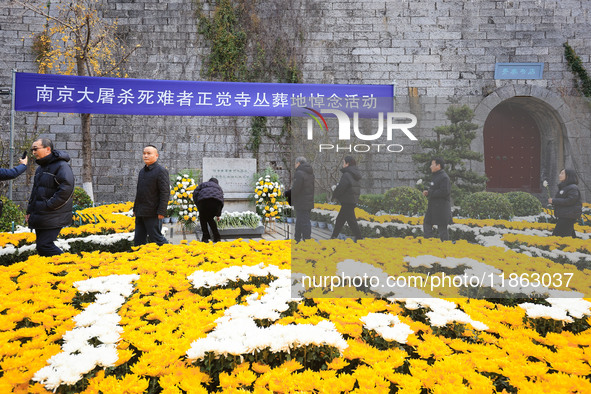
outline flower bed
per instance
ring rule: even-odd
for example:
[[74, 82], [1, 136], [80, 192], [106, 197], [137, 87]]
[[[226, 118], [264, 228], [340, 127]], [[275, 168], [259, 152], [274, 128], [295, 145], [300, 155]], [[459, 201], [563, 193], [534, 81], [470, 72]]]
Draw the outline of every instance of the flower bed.
[[591, 245], [588, 239], [575, 239], [568, 237], [557, 237], [553, 236], [547, 237], [541, 237], [519, 234], [505, 234], [502, 238], [506, 245], [517, 250], [529, 255], [545, 257], [555, 262], [567, 264], [573, 264], [580, 270], [587, 269], [591, 269]]
[[[83, 218], [88, 222], [97, 221], [76, 226], [77, 222], [71, 227], [65, 227], [61, 231], [56, 244], [65, 251], [75, 253], [98, 250], [114, 252], [131, 250], [133, 235], [132, 233], [135, 227], [130, 211], [133, 204], [129, 202], [121, 204], [111, 204], [77, 211], [78, 217]], [[30, 256], [36, 254], [35, 245], [35, 234], [28, 229], [20, 227], [17, 233], [2, 233], [0, 240], [0, 266], [26, 260]]]
[[[458, 224], [474, 228], [497, 228], [505, 230], [530, 231], [548, 231], [551, 233], [555, 226], [553, 223], [541, 222], [536, 222], [538, 217], [529, 217], [519, 221], [519, 217], [513, 220], [485, 219], [453, 218], [454, 224]], [[364, 221], [378, 224], [387, 224], [396, 223], [422, 226], [423, 220], [422, 216], [416, 217], [401, 215], [392, 215], [388, 214], [382, 215], [372, 215], [356, 207], [355, 212], [358, 221]], [[315, 213], [330, 213], [335, 219], [340, 207], [339, 205], [329, 204], [315, 204]], [[578, 233], [591, 234], [591, 226], [583, 226], [576, 224], [575, 229]]]
[[[556, 224], [536, 222], [536, 217], [530, 217], [520, 221], [514, 221], [483, 219], [460, 219], [454, 218], [454, 224], [449, 227], [450, 237], [456, 240], [462, 239], [488, 246], [492, 244], [499, 246], [502, 242], [499, 237], [508, 233], [549, 237]], [[368, 238], [385, 237], [395, 237], [422, 236], [422, 217], [410, 217], [402, 215], [372, 215], [356, 207], [355, 213], [363, 236]], [[333, 223], [341, 206], [329, 204], [316, 204], [312, 214], [332, 218]], [[584, 240], [591, 239], [591, 226], [575, 225], [575, 229]], [[345, 233], [349, 228], [345, 227]]]
[[[68, 239], [66, 238], [84, 237], [90, 235], [99, 234], [103, 235], [133, 231], [135, 227], [135, 223], [130, 212], [133, 206], [133, 202], [126, 202], [128, 203], [112, 204], [89, 208], [76, 212], [76, 216], [73, 221], [73, 225], [62, 229], [58, 238]], [[35, 235], [27, 228], [20, 227], [15, 233], [2, 233], [0, 240], [0, 249], [10, 244], [14, 247], [19, 247], [28, 244], [32, 244], [35, 240]], [[82, 218], [85, 224], [82, 224]]]
[[[98, 235], [92, 235], [85, 237], [70, 238], [57, 240], [56, 245], [65, 252], [75, 253], [101, 251], [108, 252], [115, 252], [130, 251], [133, 244], [134, 233], [118, 233], [120, 234]], [[0, 249], [0, 266], [14, 264], [12, 263], [23, 261], [37, 253], [35, 244], [29, 244], [17, 248], [10, 245]]]
[[233, 228], [241, 228], [254, 229], [262, 225], [261, 221], [261, 217], [257, 214], [249, 211], [243, 212], [223, 212], [219, 219], [217, 224], [219, 229], [222, 230]]
[[[290, 263], [289, 241], [232, 242], [215, 244], [147, 245], [130, 252], [118, 253], [97, 252], [48, 258], [33, 256], [24, 262], [0, 268], [0, 286], [4, 296], [0, 315], [1, 357], [0, 392], [88, 392], [218, 392], [239, 389], [269, 392], [292, 390], [327, 392], [367, 392], [478, 391], [587, 392], [591, 391], [589, 356], [591, 337], [589, 303], [569, 298], [570, 308], [556, 304], [541, 313], [522, 299], [513, 305], [467, 298], [444, 299], [290, 298], [290, 267], [297, 271], [301, 262]], [[332, 260], [333, 270], [345, 255], [334, 255], [343, 245], [349, 253], [372, 251], [366, 262], [391, 274], [416, 274], [434, 261], [456, 267], [467, 257], [509, 272], [534, 272], [541, 264], [554, 271], [551, 261], [501, 249], [460, 242], [456, 244], [411, 238], [365, 240], [355, 243], [335, 240], [299, 243], [316, 251], [319, 260]], [[578, 272], [575, 286], [589, 286], [588, 272]], [[375, 258], [386, 254], [392, 263], [386, 267]], [[427, 249], [436, 259], [420, 258]]]
[[[260, 216], [254, 212], [248, 211], [243, 212], [223, 212], [217, 223], [220, 235], [222, 239], [235, 238], [239, 238], [260, 237], [264, 232], [264, 227]], [[200, 224], [195, 226], [195, 231], [198, 238], [201, 231]]]
[[[76, 253], [46, 258], [35, 255], [0, 269], [0, 290], [4, 295], [0, 312], [0, 392], [85, 393], [229, 392], [239, 390], [262, 392], [455, 392], [591, 392], [591, 304], [573, 292], [590, 294], [591, 272], [581, 262], [591, 260], [588, 240], [548, 237], [549, 229], [532, 222], [511, 223], [506, 226], [489, 221], [476, 221], [452, 226], [474, 238], [473, 244], [463, 240], [453, 243], [407, 236], [420, 229], [420, 218], [367, 216], [362, 221], [367, 229], [400, 232], [399, 238], [368, 239], [357, 242], [333, 240], [299, 242], [304, 254], [299, 255], [288, 241], [232, 242], [130, 247], [134, 219], [115, 213], [111, 220], [129, 223], [106, 228], [92, 224], [76, 237], [76, 227], [64, 242]], [[414, 298], [370, 287], [326, 289], [328, 286], [300, 288], [305, 298], [292, 298], [291, 285], [306, 270], [321, 275], [358, 271], [407, 278], [434, 278], [434, 272], [456, 277], [467, 276], [502, 277], [506, 281], [479, 288], [443, 287], [412, 289]], [[513, 288], [524, 292], [523, 277], [531, 284], [536, 274], [571, 275], [568, 286], [548, 286], [573, 293], [568, 297], [526, 298], [498, 285], [513, 282]], [[1, 249], [32, 248], [31, 234], [14, 235]], [[125, 211], [125, 206], [112, 206], [112, 210]], [[118, 233], [99, 235], [104, 230]]]

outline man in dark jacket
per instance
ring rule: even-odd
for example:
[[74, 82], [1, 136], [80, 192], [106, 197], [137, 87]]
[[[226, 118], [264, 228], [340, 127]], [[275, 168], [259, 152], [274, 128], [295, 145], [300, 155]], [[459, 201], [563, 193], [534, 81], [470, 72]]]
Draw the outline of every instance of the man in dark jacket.
[[215, 178], [211, 178], [206, 182], [201, 183], [193, 192], [193, 199], [198, 210], [200, 223], [202, 231], [202, 242], [208, 242], [210, 239], [210, 235], [208, 229], [208, 225], [211, 229], [214, 243], [219, 242], [221, 239], [215, 218], [221, 216], [223, 205], [224, 207], [224, 196], [222, 188], [219, 185], [219, 181]]
[[158, 150], [152, 145], [148, 145], [143, 150], [143, 159], [145, 166], [139, 171], [136, 196], [134, 204], [133, 211], [135, 218], [135, 228], [134, 245], [136, 246], [145, 244], [149, 240], [161, 245], [169, 242], [162, 234], [162, 219], [166, 216], [170, 194], [170, 181], [168, 171], [157, 163], [159, 156]]
[[358, 225], [355, 214], [355, 208], [358, 203], [361, 189], [360, 182], [362, 177], [355, 160], [352, 156], [346, 156], [343, 162], [342, 175], [340, 180], [333, 192], [333, 198], [337, 200], [341, 203], [341, 208], [336, 218], [333, 232], [330, 238], [336, 238], [339, 234], [346, 221], [353, 233], [355, 241], [362, 238], [361, 232]]
[[50, 256], [62, 254], [62, 250], [54, 244], [57, 237], [62, 228], [71, 224], [72, 220], [73, 195], [75, 181], [73, 173], [69, 164], [70, 158], [66, 152], [54, 150], [52, 141], [44, 138], [34, 141], [32, 147], [32, 153], [39, 167], [36, 169], [33, 186], [26, 213], [26, 219], [30, 228], [35, 230], [36, 236], [36, 248], [40, 256]]
[[422, 192], [428, 199], [428, 207], [424, 218], [423, 229], [425, 238], [430, 238], [434, 236], [433, 229], [433, 225], [437, 225], [439, 236], [442, 241], [449, 240], [448, 224], [452, 223], [451, 208], [451, 183], [449, 177], [443, 168], [445, 164], [444, 160], [440, 158], [436, 158], [431, 161], [430, 169], [434, 176], [428, 190]]
[[314, 186], [315, 178], [312, 166], [307, 161], [304, 157], [298, 157], [295, 161], [295, 173], [294, 178], [290, 192], [291, 205], [295, 208], [296, 216], [296, 220], [294, 234], [294, 239], [297, 242], [311, 238], [311, 224], [310, 219], [311, 215], [311, 211], [314, 207]]

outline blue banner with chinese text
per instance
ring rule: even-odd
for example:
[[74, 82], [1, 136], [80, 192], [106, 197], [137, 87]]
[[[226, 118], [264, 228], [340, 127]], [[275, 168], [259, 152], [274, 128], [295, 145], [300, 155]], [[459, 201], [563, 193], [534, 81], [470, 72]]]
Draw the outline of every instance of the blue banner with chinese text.
[[154, 80], [123, 78], [86, 77], [46, 74], [16, 73], [15, 106], [16, 111], [145, 115], [216, 116], [291, 116], [293, 107], [309, 107], [364, 112], [392, 111], [394, 90], [392, 85], [345, 85], [256, 83], [196, 81]]

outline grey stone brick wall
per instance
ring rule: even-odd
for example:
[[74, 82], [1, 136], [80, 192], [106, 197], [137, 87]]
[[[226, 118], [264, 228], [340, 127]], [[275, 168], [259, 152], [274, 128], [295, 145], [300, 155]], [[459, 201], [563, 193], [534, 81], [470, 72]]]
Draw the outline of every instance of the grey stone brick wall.
[[[281, 3], [282, 10], [270, 9], [271, 1], [261, 1], [257, 6], [262, 23], [276, 23], [277, 11], [286, 18], [306, 21], [305, 37], [293, 38], [293, 45], [297, 47], [303, 83], [396, 84], [397, 96], [405, 98], [415, 87], [420, 101], [429, 98], [460, 98], [470, 101], [477, 112], [477, 121], [482, 127], [488, 113], [502, 100], [524, 93], [543, 100], [562, 117], [565, 137], [571, 149], [565, 151], [563, 160], [583, 170], [591, 167], [591, 139], [588, 123], [569, 114], [555, 100], [575, 94], [573, 76], [564, 60], [562, 43], [568, 41], [591, 73], [591, 2], [584, 0], [523, 0], [507, 1], [475, 0], [400, 0], [396, 1], [358, 0], [289, 0]], [[92, 120], [96, 200], [100, 202], [125, 201], [134, 198], [137, 172], [141, 166], [141, 148], [149, 142], [161, 147], [161, 162], [173, 173], [188, 168], [200, 168], [202, 157], [253, 157], [247, 149], [250, 119], [182, 117], [94, 115]], [[194, 2], [177, 0], [103, 0], [105, 18], [118, 20], [119, 29], [130, 45], [141, 44], [128, 63], [128, 77], [149, 79], [202, 80], [202, 63], [208, 51], [207, 43], [199, 36]], [[44, 19], [7, 0], [0, 7], [0, 86], [10, 86], [12, 69], [29, 72], [37, 70], [31, 50], [32, 35], [42, 30]], [[70, 153], [77, 180], [81, 183], [81, 142], [79, 117], [67, 114], [39, 114], [36, 133], [54, 139], [57, 147]], [[367, 192], [381, 192], [392, 186], [414, 184], [417, 174], [409, 155], [418, 149], [417, 144], [406, 144], [404, 153], [368, 160], [379, 172], [379, 179], [364, 185]], [[496, 62], [544, 62], [544, 80], [494, 80], [494, 67]], [[259, 169], [274, 163], [287, 184], [291, 174], [281, 161], [288, 155], [269, 139], [264, 139], [260, 148]], [[444, 116], [419, 112], [419, 124], [416, 129], [418, 138], [432, 138], [432, 128], [441, 124]], [[17, 112], [15, 126], [17, 137], [34, 132], [35, 114]], [[7, 142], [10, 111], [10, 99], [3, 95], [0, 110], [0, 137]], [[31, 187], [24, 176], [15, 181], [16, 199], [23, 201]], [[278, 133], [282, 119], [268, 119], [272, 133]], [[585, 171], [585, 187], [590, 198], [591, 176]], [[474, 149], [482, 151], [482, 137], [474, 142]], [[286, 24], [281, 30], [288, 36], [290, 26]], [[560, 160], [552, 155], [541, 160]]]

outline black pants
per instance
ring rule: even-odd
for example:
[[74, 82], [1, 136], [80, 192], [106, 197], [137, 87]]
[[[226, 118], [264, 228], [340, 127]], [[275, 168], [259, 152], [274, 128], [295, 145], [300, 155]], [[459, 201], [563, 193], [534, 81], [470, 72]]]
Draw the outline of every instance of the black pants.
[[296, 218], [294, 234], [294, 238], [296, 242], [298, 242], [303, 239], [304, 240], [311, 238], [311, 225], [310, 218], [311, 210], [296, 210]]
[[340, 232], [346, 222], [352, 230], [354, 236], [358, 239], [362, 238], [361, 232], [356, 219], [355, 215], [355, 211], [356, 204], [342, 204], [341, 208], [338, 214], [336, 219], [334, 229], [331, 238], [336, 238]]
[[220, 216], [223, 205], [221, 201], [209, 198], [211, 199], [205, 199], [198, 202], [197, 206], [199, 213], [199, 218], [202, 231], [202, 242], [207, 242], [211, 239], [208, 227], [212, 229], [211, 230], [213, 237], [213, 242], [219, 242], [221, 239], [215, 219], [216, 216]]
[[55, 228], [53, 229], [35, 229], [36, 237], [36, 247], [37, 251], [40, 256], [50, 256], [59, 255], [63, 253], [61, 249], [54, 244], [61, 229], [62, 228]]
[[559, 216], [556, 226], [553, 231], [552, 236], [570, 237], [577, 238], [574, 228], [574, 225], [577, 221], [577, 219], [565, 218], [560, 218]]
[[[437, 224], [437, 228], [440, 240], [443, 241], [449, 240], [448, 225], [449, 224]], [[423, 225], [423, 230], [425, 239], [426, 238], [434, 238], [433, 224], [428, 222], [424, 222]]]
[[169, 243], [167, 239], [162, 235], [162, 221], [157, 216], [149, 217], [144, 216], [140, 217], [135, 217], [135, 226], [134, 245], [137, 246], [145, 244], [149, 241], [156, 243], [161, 246], [161, 245]]

